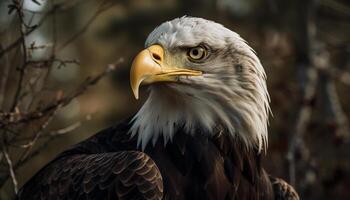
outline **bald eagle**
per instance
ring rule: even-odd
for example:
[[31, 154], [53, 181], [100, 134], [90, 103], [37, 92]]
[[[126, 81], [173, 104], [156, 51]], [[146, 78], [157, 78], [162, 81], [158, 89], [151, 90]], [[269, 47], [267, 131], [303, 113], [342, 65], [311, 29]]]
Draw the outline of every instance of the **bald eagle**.
[[18, 199], [143, 199], [192, 200], [267, 199], [300, 199], [292, 187], [282, 180], [268, 175], [262, 167], [261, 158], [265, 153], [268, 141], [267, 127], [270, 110], [265, 71], [256, 54], [238, 34], [213, 21], [191, 17], [182, 17], [163, 23], [150, 34], [145, 43], [145, 48], [134, 58], [130, 72], [130, 84], [136, 99], [139, 97], [139, 86], [148, 85], [149, 95], [142, 107], [134, 116], [100, 132], [60, 154], [42, 169], [22, 187], [18, 195]]

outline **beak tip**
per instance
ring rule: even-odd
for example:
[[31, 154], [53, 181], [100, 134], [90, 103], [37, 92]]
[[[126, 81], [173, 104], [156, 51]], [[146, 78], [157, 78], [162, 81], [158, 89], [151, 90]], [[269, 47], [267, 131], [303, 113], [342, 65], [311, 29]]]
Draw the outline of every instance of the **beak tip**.
[[158, 45], [153, 45], [140, 52], [134, 59], [131, 66], [130, 73], [130, 80], [131, 88], [133, 92], [135, 99], [139, 100], [139, 88], [141, 84], [147, 76], [154, 74], [160, 73], [161, 72], [161, 68], [159, 63], [154, 60], [156, 59], [151, 56], [155, 54], [159, 56], [161, 61], [163, 58], [164, 52], [163, 47], [162, 47]]
[[136, 90], [136, 86], [135, 89], [133, 86], [132, 89], [135, 99], [138, 100], [139, 99], [139, 95], [138, 86]]

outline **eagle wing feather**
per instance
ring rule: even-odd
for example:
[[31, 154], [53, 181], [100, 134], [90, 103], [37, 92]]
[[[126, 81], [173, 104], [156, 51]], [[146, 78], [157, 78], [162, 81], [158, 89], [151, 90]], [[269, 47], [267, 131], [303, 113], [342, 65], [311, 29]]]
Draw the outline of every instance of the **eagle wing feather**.
[[80, 154], [72, 155], [56, 159], [44, 168], [28, 183], [28, 187], [23, 187], [19, 194], [19, 199], [149, 199], [155, 200], [162, 199], [163, 195], [163, 184], [162, 177], [158, 168], [152, 159], [144, 153], [139, 151], [121, 151], [117, 152], [94, 154]]

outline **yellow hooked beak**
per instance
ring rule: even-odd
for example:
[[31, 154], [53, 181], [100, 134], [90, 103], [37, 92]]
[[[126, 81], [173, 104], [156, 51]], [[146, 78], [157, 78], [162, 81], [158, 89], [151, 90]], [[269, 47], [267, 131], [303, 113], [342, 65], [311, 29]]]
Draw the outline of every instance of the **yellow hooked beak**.
[[131, 67], [130, 76], [130, 82], [132, 90], [136, 99], [140, 98], [139, 97], [139, 89], [140, 85], [145, 84], [149, 84], [157, 82], [176, 82], [178, 76], [198, 76], [202, 75], [202, 71], [197, 71], [169, 66], [164, 63], [164, 49], [159, 45], [153, 45], [140, 52], [134, 59]]

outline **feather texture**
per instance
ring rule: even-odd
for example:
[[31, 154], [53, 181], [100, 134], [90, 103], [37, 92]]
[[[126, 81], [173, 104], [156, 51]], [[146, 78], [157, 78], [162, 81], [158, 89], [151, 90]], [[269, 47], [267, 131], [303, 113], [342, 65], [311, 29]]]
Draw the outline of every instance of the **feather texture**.
[[19, 193], [18, 199], [131, 199], [166, 199], [170, 200], [193, 199], [223, 200], [236, 199], [275, 199], [275, 194], [284, 197], [290, 189], [284, 189], [288, 185], [284, 182], [280, 189], [276, 190], [276, 182], [271, 182], [267, 174], [261, 167], [260, 160], [262, 155], [253, 150], [245, 149], [243, 143], [230, 137], [223, 129], [217, 128], [214, 135], [210, 137], [199, 129], [195, 135], [190, 135], [180, 128], [174, 137], [174, 141], [165, 145], [162, 139], [158, 140], [154, 147], [147, 147], [143, 153], [136, 146], [138, 137], [131, 137], [127, 134], [130, 128], [130, 120], [126, 120], [114, 127], [101, 131], [94, 136], [76, 145], [72, 148], [62, 153], [42, 169], [29, 181], [23, 186]]

